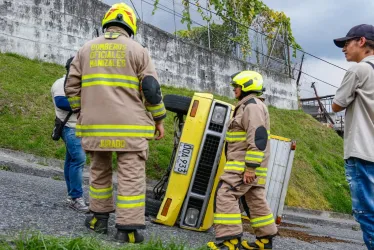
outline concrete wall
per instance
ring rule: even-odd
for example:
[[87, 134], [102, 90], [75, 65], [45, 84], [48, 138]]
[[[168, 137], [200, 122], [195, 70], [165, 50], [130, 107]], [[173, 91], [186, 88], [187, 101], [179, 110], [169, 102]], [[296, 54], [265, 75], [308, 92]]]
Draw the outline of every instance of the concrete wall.
[[100, 19], [108, 6], [97, 1], [73, 0], [0, 0], [0, 27], [5, 28], [0, 31], [0, 48], [1, 52], [12, 52], [24, 55], [30, 58], [36, 58], [51, 62], [62, 64], [71, 56], [87, 41], [93, 37], [93, 29], [100, 24]]
[[[0, 27], [5, 27], [0, 32], [0, 51], [22, 54], [30, 58], [36, 58], [46, 61], [62, 64], [71, 56], [87, 41], [94, 37], [96, 27], [100, 27], [101, 19], [108, 6], [96, 0], [0, 0]], [[243, 69], [252, 69], [260, 71], [264, 75], [265, 82], [267, 103], [279, 108], [292, 109], [297, 109], [297, 91], [295, 81], [284, 75], [258, 69], [247, 63], [181, 40], [170, 34], [148, 24], [139, 24], [139, 33], [135, 39], [148, 48], [156, 66], [162, 84], [179, 87], [183, 87], [199, 91], [205, 91], [233, 97], [232, 90], [229, 85], [231, 75]]]

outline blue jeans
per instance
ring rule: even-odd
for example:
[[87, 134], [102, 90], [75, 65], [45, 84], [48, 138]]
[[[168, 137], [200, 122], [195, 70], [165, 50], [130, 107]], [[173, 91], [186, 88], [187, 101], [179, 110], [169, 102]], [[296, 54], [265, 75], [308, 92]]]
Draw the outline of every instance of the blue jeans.
[[374, 163], [366, 161], [361, 159], [355, 158], [348, 158], [345, 162], [346, 177], [349, 185], [351, 194], [352, 202], [352, 206], [353, 214], [355, 218], [360, 225], [363, 232], [363, 237], [366, 245], [369, 250], [374, 250]]
[[75, 136], [75, 128], [71, 128], [64, 126], [62, 133], [62, 138], [65, 143], [66, 147], [66, 153], [64, 169], [64, 174], [67, 187], [68, 195], [73, 199], [82, 197], [83, 195], [82, 180], [83, 170], [86, 160], [86, 156], [84, 151], [81, 145], [81, 139]]

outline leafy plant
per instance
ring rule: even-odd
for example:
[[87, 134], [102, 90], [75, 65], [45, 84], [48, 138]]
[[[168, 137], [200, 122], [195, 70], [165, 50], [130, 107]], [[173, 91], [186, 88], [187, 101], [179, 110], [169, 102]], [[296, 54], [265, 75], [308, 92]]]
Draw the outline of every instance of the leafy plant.
[[[252, 26], [256, 27], [256, 30], [266, 35], [270, 39], [275, 38], [278, 28], [282, 27], [286, 32], [285, 42], [289, 45], [293, 47], [293, 56], [296, 57], [297, 49], [301, 49], [300, 45], [296, 42], [292, 32], [290, 19], [284, 12], [280, 12], [273, 10], [267, 6], [260, 0], [207, 0], [208, 10], [212, 9], [223, 22], [223, 26], [230, 25], [236, 29], [235, 34], [231, 34], [230, 38], [232, 42], [236, 42], [241, 44], [241, 48], [244, 56], [250, 55], [251, 49], [251, 43], [249, 38], [248, 29]], [[201, 0], [181, 0], [184, 7], [182, 15], [183, 15], [181, 22], [187, 24], [188, 31], [192, 31], [191, 26], [192, 22], [190, 12], [190, 5], [192, 4], [196, 6], [198, 11], [204, 20], [208, 21], [212, 21], [212, 15], [205, 13], [206, 8], [201, 7]], [[154, 9], [153, 13], [156, 11], [159, 1], [156, 0], [154, 4]], [[200, 29], [194, 29], [195, 33]], [[189, 34], [185, 32], [181, 34], [188, 35]]]

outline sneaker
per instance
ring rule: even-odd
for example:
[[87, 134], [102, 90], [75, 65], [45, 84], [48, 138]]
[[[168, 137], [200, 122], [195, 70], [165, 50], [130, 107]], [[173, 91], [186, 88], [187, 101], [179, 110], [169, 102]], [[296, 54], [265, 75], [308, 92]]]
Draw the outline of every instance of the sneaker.
[[73, 199], [69, 206], [71, 208], [79, 212], [85, 213], [89, 213], [89, 209], [84, 200], [81, 196], [80, 198]]
[[69, 195], [66, 199], [66, 204], [69, 205], [73, 202], [73, 200]]

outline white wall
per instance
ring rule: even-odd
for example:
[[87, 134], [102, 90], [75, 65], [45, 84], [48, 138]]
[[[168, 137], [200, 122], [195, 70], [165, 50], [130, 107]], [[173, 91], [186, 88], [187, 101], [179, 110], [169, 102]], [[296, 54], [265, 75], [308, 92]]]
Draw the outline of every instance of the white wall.
[[[0, 0], [0, 27], [5, 27], [0, 32], [0, 51], [17, 53], [31, 58], [35, 58], [64, 65], [67, 59], [71, 56], [87, 41], [93, 38], [95, 33], [95, 27], [100, 27], [101, 18], [109, 7], [96, 0]], [[135, 39], [148, 48], [155, 64], [162, 84], [179, 87], [183, 87], [199, 91], [206, 91], [223, 95], [233, 97], [232, 89], [229, 85], [230, 75], [245, 69], [252, 69], [259, 70], [264, 77], [266, 90], [266, 102], [279, 108], [290, 109], [297, 109], [297, 91], [295, 81], [284, 75], [253, 68], [253, 66], [245, 62], [178, 39], [173, 35], [147, 24], [139, 24], [139, 33]]]

